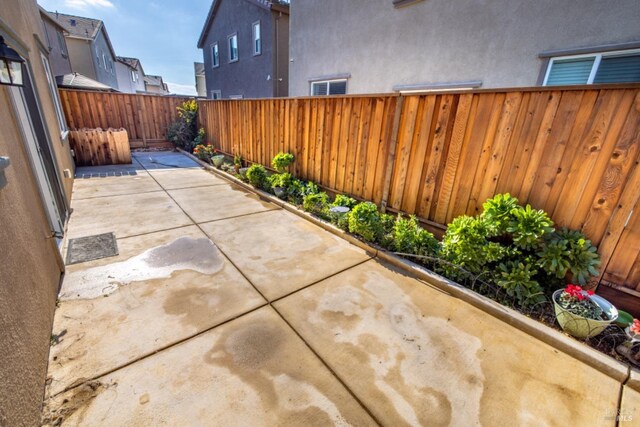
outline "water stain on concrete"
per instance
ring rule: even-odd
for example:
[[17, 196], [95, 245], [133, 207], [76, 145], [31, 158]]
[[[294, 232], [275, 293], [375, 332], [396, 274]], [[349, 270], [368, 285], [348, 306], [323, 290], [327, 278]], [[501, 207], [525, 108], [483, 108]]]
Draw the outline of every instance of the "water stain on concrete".
[[211, 319], [213, 314], [220, 310], [221, 305], [228, 301], [236, 295], [225, 287], [212, 287], [207, 288], [197, 287], [190, 287], [179, 289], [171, 290], [164, 302], [163, 307], [165, 313], [176, 316], [180, 316], [181, 320], [184, 324], [199, 327], [208, 323]]
[[174, 272], [182, 270], [191, 270], [208, 275], [213, 275], [222, 269], [224, 261], [219, 251], [209, 239], [205, 238], [180, 237], [170, 243], [152, 248], [125, 261], [110, 264], [72, 272], [65, 277], [63, 289], [60, 295], [60, 300], [83, 299], [90, 299], [108, 295], [114, 292], [120, 287], [134, 282], [165, 278], [169, 278]]

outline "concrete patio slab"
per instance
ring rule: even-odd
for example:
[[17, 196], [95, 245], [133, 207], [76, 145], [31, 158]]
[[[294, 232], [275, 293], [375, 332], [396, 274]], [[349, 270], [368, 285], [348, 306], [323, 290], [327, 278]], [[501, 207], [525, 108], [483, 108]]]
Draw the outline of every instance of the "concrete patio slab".
[[141, 193], [156, 191], [162, 191], [162, 187], [145, 171], [138, 171], [133, 175], [112, 176], [102, 177], [94, 177], [81, 179], [77, 179], [74, 184], [73, 199], [78, 200], [90, 198]]
[[182, 228], [118, 240], [120, 254], [114, 257], [68, 266], [60, 297], [60, 302], [55, 317], [53, 332], [55, 343], [51, 348], [49, 370], [51, 381], [49, 393], [55, 394], [88, 378], [95, 378], [171, 344], [187, 338], [266, 303], [262, 297], [224, 257], [207, 237], [195, 225]]
[[140, 152], [132, 153], [133, 160], [139, 162], [146, 170], [163, 170], [181, 168], [195, 168], [199, 169], [202, 167], [186, 156], [185, 156], [178, 152], [165, 151], [163, 152]]
[[184, 168], [182, 169], [166, 169], [150, 170], [148, 173], [166, 190], [176, 189], [220, 185], [228, 185], [228, 182], [202, 169]]
[[99, 426], [103, 425], [248, 426], [298, 425], [303, 426], [347, 425], [362, 426], [375, 424], [365, 411], [269, 306], [261, 309], [108, 375], [98, 380], [58, 396], [48, 402], [45, 415], [52, 424], [58, 415], [62, 415], [66, 425]]
[[[192, 224], [192, 222], [172, 199], [164, 192], [152, 192], [148, 193], [130, 194], [78, 200], [72, 200], [72, 206], [74, 212], [69, 221], [67, 237], [72, 238], [104, 233], [109, 232], [114, 232], [117, 238], [120, 238], [174, 228]], [[128, 177], [130, 182], [132, 177]]]
[[132, 159], [132, 163], [123, 165], [113, 165], [93, 166], [77, 167], [75, 173], [76, 183], [79, 179], [83, 179], [95, 177], [134, 176], [141, 172], [145, 172], [145, 169], [134, 159]]
[[275, 307], [383, 424], [390, 425], [612, 425], [616, 422], [604, 419], [607, 411], [616, 410], [620, 387], [617, 381], [520, 331], [473, 307], [375, 260], [371, 260], [275, 303]]
[[280, 207], [270, 203], [263, 201], [255, 195], [242, 189], [227, 184], [208, 187], [189, 188], [177, 190], [168, 190], [168, 192], [186, 213], [197, 223], [201, 223], [276, 209], [280, 209]]
[[204, 224], [200, 226], [234, 263], [269, 300], [275, 299], [371, 258], [365, 251], [314, 225], [284, 210], [280, 210]]
[[623, 387], [620, 410], [617, 414], [615, 409], [608, 414], [609, 418], [618, 416], [619, 426], [632, 425], [638, 424], [640, 417], [640, 372], [632, 368], [629, 380], [627, 382]]

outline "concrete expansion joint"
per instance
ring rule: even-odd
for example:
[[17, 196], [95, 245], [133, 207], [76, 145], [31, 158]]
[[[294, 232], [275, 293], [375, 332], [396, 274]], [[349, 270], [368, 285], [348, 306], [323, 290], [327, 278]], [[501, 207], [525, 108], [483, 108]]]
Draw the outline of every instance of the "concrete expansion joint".
[[377, 258], [387, 262], [419, 279], [424, 286], [429, 286], [471, 305], [574, 358], [583, 362], [619, 382], [622, 388], [630, 379], [630, 367], [575, 340], [537, 321], [530, 319], [514, 310], [509, 308], [430, 271], [419, 265], [387, 251], [373, 246], [353, 236], [270, 194], [257, 189], [214, 167], [202, 161], [186, 151], [177, 149], [182, 153], [216, 175], [259, 196], [259, 197], [303, 218], [363, 249], [373, 258]]

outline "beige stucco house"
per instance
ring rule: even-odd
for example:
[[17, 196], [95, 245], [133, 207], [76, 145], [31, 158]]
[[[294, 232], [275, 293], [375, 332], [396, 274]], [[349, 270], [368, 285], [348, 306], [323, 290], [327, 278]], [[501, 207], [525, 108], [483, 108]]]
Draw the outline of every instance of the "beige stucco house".
[[23, 87], [0, 85], [0, 156], [11, 163], [2, 171], [7, 182], [0, 181], [0, 347], [0, 426], [33, 426], [40, 424], [40, 412], [44, 388], [51, 331], [58, 287], [64, 267], [60, 251], [60, 242], [65, 229], [73, 180], [73, 161], [71, 157], [64, 116], [60, 107], [53, 75], [49, 61], [49, 47], [37, 3], [33, 0], [3, 0], [0, 10], [0, 34], [8, 46], [16, 51], [25, 61], [23, 68], [25, 83]]

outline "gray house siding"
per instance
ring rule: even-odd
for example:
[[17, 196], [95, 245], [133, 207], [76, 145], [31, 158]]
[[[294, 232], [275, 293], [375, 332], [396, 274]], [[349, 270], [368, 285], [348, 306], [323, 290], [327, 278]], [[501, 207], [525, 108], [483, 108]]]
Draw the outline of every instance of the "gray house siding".
[[[223, 99], [239, 95], [245, 98], [261, 98], [274, 96], [277, 78], [274, 74], [274, 22], [273, 13], [248, 1], [238, 0], [232, 1], [222, 0], [203, 47], [203, 52], [207, 93], [207, 97], [211, 98], [212, 91], [220, 90]], [[253, 56], [253, 33], [252, 24], [259, 20], [261, 24], [262, 54]], [[228, 36], [235, 33], [238, 37], [238, 61], [230, 63], [229, 59]], [[211, 46], [218, 41], [220, 63], [219, 67], [213, 69]]]
[[54, 24], [44, 16], [42, 20], [44, 27], [45, 35], [49, 50], [49, 54], [48, 56], [50, 64], [54, 77], [71, 73], [71, 64], [69, 58], [69, 54], [64, 35], [61, 28]]
[[[116, 59], [112, 54], [105, 37], [104, 30], [104, 26], [91, 44], [94, 63], [96, 71], [96, 80], [113, 88], [118, 89], [118, 85], [115, 65]], [[106, 69], [103, 62], [103, 54], [105, 55], [106, 61]]]
[[538, 55], [547, 50], [575, 48], [640, 41], [640, 0], [590, 0], [495, 0], [489, 1], [467, 0], [430, 0], [417, 2], [401, 8], [394, 8], [392, 0], [297, 0], [291, 4], [290, 75], [290, 96], [305, 96], [310, 94], [310, 78], [349, 73], [347, 93], [390, 93], [396, 86], [481, 81], [484, 88], [537, 85], [546, 60]]

